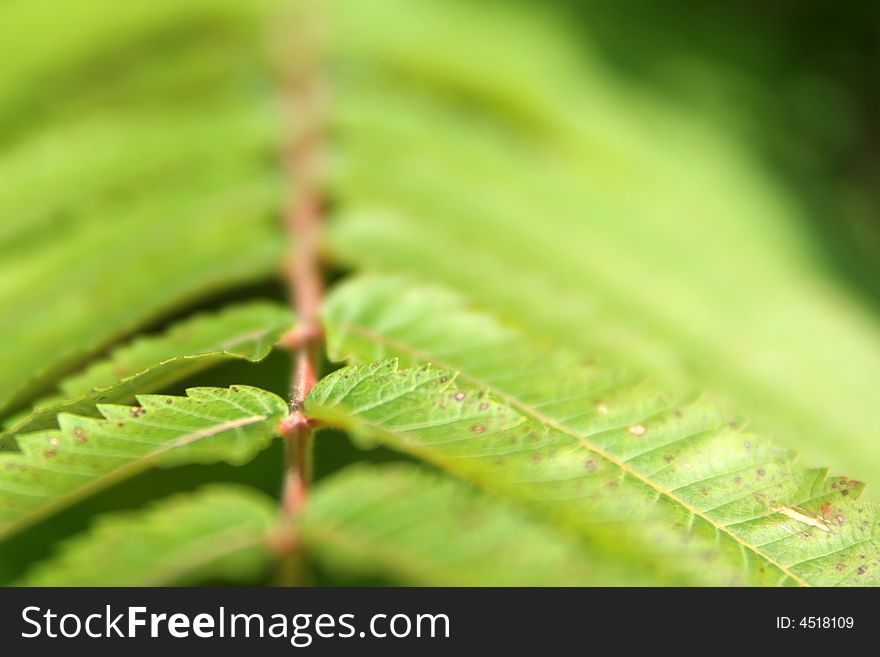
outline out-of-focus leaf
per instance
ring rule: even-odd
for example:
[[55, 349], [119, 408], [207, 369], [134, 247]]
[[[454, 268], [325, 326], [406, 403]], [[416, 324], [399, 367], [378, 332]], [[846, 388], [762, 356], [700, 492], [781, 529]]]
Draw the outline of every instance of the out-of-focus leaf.
[[707, 583], [852, 585], [877, 583], [880, 572], [880, 513], [877, 506], [856, 501], [864, 484], [797, 465], [795, 453], [775, 447], [764, 435], [743, 431], [738, 421], [701, 397], [678, 395], [583, 359], [565, 347], [547, 347], [488, 315], [471, 311], [457, 295], [413, 285], [398, 278], [365, 279], [344, 286], [328, 302], [325, 313], [332, 358], [363, 362], [394, 355], [407, 366], [400, 370], [395, 360], [345, 368], [322, 380], [308, 398], [309, 414], [413, 454], [499, 494], [593, 534], [596, 521], [630, 524], [629, 537], [642, 543], [645, 554], [680, 563]]
[[258, 30], [267, 3], [232, 0], [156, 0], [146, 3], [117, 3], [104, 0], [83, 0], [74, 4], [61, 0], [40, 0], [36, 2], [25, 1], [4, 2], [0, 7], [0, 56], [6, 64], [5, 74], [0, 82], [0, 135], [5, 132], [13, 120], [33, 120], [46, 114], [45, 102], [59, 99], [51, 94], [55, 89], [69, 90], [71, 79], [101, 84], [103, 78], [92, 75], [96, 70], [132, 76], [130, 67], [119, 67], [119, 63], [140, 49], [143, 61], [161, 57], [160, 47], [177, 37], [194, 41], [202, 31], [220, 33], [231, 30], [254, 33]]
[[494, 500], [455, 480], [408, 465], [374, 467], [354, 466], [318, 484], [300, 521], [300, 535], [307, 552], [336, 575], [379, 576], [402, 584], [430, 586], [553, 586], [610, 585], [658, 583], [658, 574], [641, 572], [638, 563], [627, 567], [593, 551], [572, 537], [537, 522], [510, 505]]
[[164, 194], [179, 195], [181, 186], [204, 188], [211, 183], [231, 184], [254, 171], [254, 161], [271, 148], [276, 130], [265, 102], [226, 97], [204, 101], [196, 107], [169, 108], [162, 112], [154, 108], [124, 110], [103, 108], [85, 116], [50, 124], [31, 137], [6, 150], [0, 158], [0, 175], [5, 183], [0, 190], [0, 214], [7, 219], [0, 223], [0, 255], [8, 257], [20, 251], [34, 251], [76, 230], [80, 224], [95, 220], [109, 222], [108, 209], [118, 213], [135, 210], [162, 189]]
[[221, 462], [244, 464], [267, 445], [274, 435], [277, 423], [287, 412], [286, 402], [273, 394], [247, 385], [228, 388], [191, 388], [186, 396], [138, 395], [139, 406], [98, 405], [102, 419], [63, 414], [57, 418], [61, 429], [25, 434], [18, 437], [19, 453], [0, 453], [0, 537], [6, 536], [97, 491], [153, 466]]
[[335, 43], [333, 125], [335, 156], [332, 190], [337, 215], [331, 225], [327, 251], [344, 265], [402, 272], [454, 287], [476, 301], [589, 359], [597, 354], [681, 385], [713, 389], [725, 395], [787, 445], [859, 477], [880, 482], [880, 441], [876, 441], [876, 410], [880, 405], [880, 321], [861, 299], [828, 274], [807, 235], [797, 199], [724, 124], [626, 82], [604, 66], [580, 37], [536, 8], [514, 10], [505, 3], [420, 2], [416, 8], [398, 0], [366, 4], [334, 3], [333, 20], [340, 25]]
[[278, 219], [282, 185], [275, 161], [280, 122], [268, 83], [268, 61], [260, 39], [266, 3], [158, 1], [141, 6], [91, 0], [76, 4], [47, 0], [39, 2], [9, 2], [0, 7], [0, 48], [9, 64], [0, 84], [0, 174], [5, 181], [0, 196], [0, 302], [6, 322], [0, 349], [0, 417], [9, 415], [51, 387], [52, 382], [115, 341], [189, 303], [275, 275], [285, 246]]
[[269, 553], [266, 545], [277, 514], [273, 500], [247, 487], [213, 485], [191, 494], [180, 495], [154, 503], [148, 509], [100, 516], [90, 530], [63, 543], [57, 555], [37, 565], [15, 584], [22, 586], [159, 586], [180, 585], [209, 580], [251, 582], [266, 569]]
[[274, 189], [262, 181], [196, 199], [163, 198], [150, 209], [90, 226], [25, 258], [6, 257], [0, 265], [0, 308], [16, 321], [6, 324], [0, 348], [0, 409], [28, 398], [53, 378], [115, 338], [184, 303], [229, 286], [255, 280], [273, 273], [282, 249], [269, 208], [273, 205]]
[[59, 384], [62, 394], [38, 402], [34, 410], [11, 424], [7, 431], [0, 433], [0, 448], [14, 448], [15, 435], [56, 426], [56, 417], [61, 413], [91, 415], [100, 403], [128, 403], [135, 399], [136, 394], [160, 390], [172, 383], [229, 359], [243, 359], [256, 363], [267, 356], [284, 331], [292, 326], [293, 318], [288, 308], [267, 302], [253, 302], [227, 308], [220, 312], [196, 316], [174, 325], [162, 335], [140, 338], [115, 350], [105, 359], [95, 363], [82, 372], [65, 379]]

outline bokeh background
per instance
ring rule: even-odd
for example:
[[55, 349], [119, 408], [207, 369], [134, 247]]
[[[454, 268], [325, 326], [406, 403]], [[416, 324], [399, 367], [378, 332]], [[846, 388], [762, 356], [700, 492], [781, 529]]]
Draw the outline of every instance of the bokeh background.
[[[868, 497], [880, 497], [880, 5], [869, 2], [746, 0], [734, 3], [687, 0], [422, 2], [329, 2], [326, 52], [329, 99], [327, 177], [329, 217], [325, 253], [331, 280], [361, 267], [411, 271], [467, 291], [476, 303], [619, 364], [675, 385], [702, 389], [804, 455], [804, 460], [869, 482]], [[249, 297], [285, 299], [277, 269], [285, 247], [279, 219], [289, 186], [280, 165], [281, 142], [291, 120], [278, 98], [286, 57], [296, 57], [289, 3], [199, 0], [122, 3], [105, 0], [11, 0], [0, 5], [0, 310], [0, 404], [5, 425], [53, 388], [53, 382], [136, 333], [158, 332], [178, 317]], [[89, 517], [213, 480], [242, 481], [277, 495], [282, 457], [277, 445], [245, 467], [192, 467], [146, 473], [18, 536], [0, 559], [0, 584], [60, 538], [85, 528]], [[259, 365], [225, 365], [165, 390], [175, 394], [190, 386], [250, 383], [285, 394], [290, 371], [284, 354]], [[381, 449], [361, 453], [340, 434], [326, 434], [316, 448], [318, 478], [354, 461], [402, 458]]]

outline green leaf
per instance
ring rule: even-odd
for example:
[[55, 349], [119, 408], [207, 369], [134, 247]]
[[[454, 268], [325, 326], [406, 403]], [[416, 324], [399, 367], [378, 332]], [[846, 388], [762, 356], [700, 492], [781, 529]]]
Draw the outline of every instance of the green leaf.
[[66, 240], [42, 248], [38, 255], [5, 258], [0, 266], [0, 305], [17, 320], [5, 327], [4, 339], [0, 345], [0, 410], [27, 399], [57, 375], [75, 365], [114, 339], [189, 301], [233, 285], [261, 279], [274, 270], [282, 249], [270, 211], [273, 188], [264, 182], [210, 194], [190, 205], [177, 206], [178, 198], [164, 198], [148, 211], [119, 216], [107, 223], [89, 224]]
[[191, 303], [205, 301], [215, 294], [275, 277], [286, 245], [277, 216], [283, 187], [273, 156], [278, 134], [277, 107], [267, 86], [265, 53], [257, 38], [265, 5], [224, 0], [181, 3], [161, 0], [146, 7], [118, 7], [103, 0], [88, 0], [74, 11], [68, 3], [46, 0], [50, 3], [12, 2], [0, 8], [0, 49], [10, 51], [10, 67], [0, 84], [0, 175], [6, 183], [0, 195], [0, 304], [8, 320], [0, 347], [0, 417], [8, 416], [51, 388], [52, 383], [113, 343]]
[[14, 584], [21, 586], [163, 586], [191, 584], [211, 580], [230, 582], [250, 582], [266, 570], [269, 554], [268, 541], [271, 530], [276, 521], [276, 510], [273, 500], [249, 488], [229, 485], [213, 485], [192, 493], [161, 500], [142, 510], [99, 516], [90, 530], [63, 543], [56, 555], [38, 564]]
[[156, 465], [163, 466], [224, 461], [236, 465], [246, 463], [272, 440], [278, 422], [287, 412], [286, 402], [273, 394], [247, 385], [227, 388], [194, 388], [187, 391], [187, 396], [138, 395], [139, 406], [98, 405], [102, 419], [62, 414], [58, 419], [60, 429], [20, 435], [18, 441], [21, 453], [0, 453], [0, 537], [7, 536], [95, 492]]
[[[789, 446], [869, 481], [880, 482], [880, 442], [874, 439], [880, 402], [880, 323], [876, 312], [824, 262], [806, 227], [815, 222], [800, 202], [804, 192], [768, 170], [766, 155], [723, 121], [714, 122], [698, 107], [676, 103], [615, 72], [588, 35], [556, 22], [539, 7], [514, 11], [504, 3], [420, 2], [417, 10], [403, 0], [369, 4], [330, 3], [339, 28], [333, 60], [335, 161], [331, 190], [337, 212], [329, 227], [328, 253], [342, 266], [404, 273], [446, 286], [588, 359], [596, 354], [686, 387], [695, 385], [722, 393]], [[837, 233], [849, 212], [845, 197], [828, 220]]]
[[[122, 5], [104, 0], [83, 0], [74, 7], [64, 0], [42, 0], [37, 3], [24, 1], [4, 2], [0, 8], [0, 56], [7, 62], [6, 73], [0, 81], [0, 133], [5, 133], [17, 124], [35, 123], [79, 100], [70, 90], [106, 85], [113, 72], [120, 77], [138, 78], [138, 68], [154, 60], [161, 61], [167, 69], [174, 65], [161, 57], [165, 50], [177, 51], [177, 42], [198, 42], [207, 34], [228, 34], [232, 31], [253, 33], [268, 3], [231, 0], [157, 0], [137, 5]], [[54, 17], [50, 24], [45, 21], [47, 15]], [[176, 65], [187, 63], [178, 58]]]
[[290, 311], [284, 307], [270, 302], [252, 302], [226, 308], [219, 312], [199, 315], [177, 323], [161, 335], [143, 337], [115, 350], [105, 359], [92, 364], [84, 371], [61, 381], [59, 385], [62, 394], [39, 401], [32, 412], [12, 423], [8, 430], [0, 434], [0, 448], [14, 448], [14, 437], [19, 434], [54, 427], [59, 413], [92, 415], [96, 406], [101, 403], [128, 403], [135, 399], [136, 394], [159, 390], [174, 382], [229, 359], [243, 359], [256, 363], [267, 356], [284, 331], [291, 327], [293, 320]]
[[270, 148], [275, 136], [270, 112], [264, 103], [225, 98], [192, 107], [175, 108], [166, 112], [142, 109], [123, 111], [115, 107], [46, 127], [31, 138], [16, 144], [0, 156], [0, 176], [5, 181], [0, 193], [0, 215], [9, 218], [0, 224], [0, 253], [9, 256], [21, 250], [34, 251], [94, 218], [109, 206], [120, 213], [152, 196], [157, 185], [167, 193], [176, 193], [181, 182], [190, 187], [220, 181], [232, 184], [253, 169], [253, 161]]
[[864, 485], [845, 478], [827, 478], [826, 471], [797, 466], [793, 452], [777, 448], [765, 436], [743, 430], [741, 423], [701, 397], [674, 394], [583, 359], [563, 346], [547, 347], [487, 314], [470, 310], [462, 299], [445, 291], [417, 286], [398, 278], [365, 278], [338, 289], [327, 302], [325, 313], [331, 357], [363, 362], [394, 355], [408, 367], [399, 370], [396, 360], [345, 368], [320, 381], [307, 400], [309, 414], [409, 452], [491, 491], [553, 517], [587, 535], [596, 533], [595, 522], [617, 521], [631, 541], [642, 541], [644, 554], [681, 565], [708, 583], [866, 585], [880, 582], [880, 517], [877, 506], [856, 501]]
[[335, 575], [387, 578], [401, 584], [431, 586], [553, 586], [657, 584], [657, 574], [640, 572], [639, 563], [624, 567], [566, 535], [531, 518], [510, 505], [494, 500], [455, 480], [407, 464], [380, 467], [353, 466], [317, 485], [299, 522], [300, 536], [309, 554]]

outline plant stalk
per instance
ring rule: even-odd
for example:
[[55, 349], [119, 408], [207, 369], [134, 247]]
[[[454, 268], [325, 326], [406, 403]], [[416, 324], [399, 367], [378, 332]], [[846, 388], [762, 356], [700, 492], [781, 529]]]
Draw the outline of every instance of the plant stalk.
[[[319, 252], [320, 226], [322, 215], [321, 155], [323, 138], [323, 98], [319, 75], [318, 48], [310, 48], [307, 54], [300, 51], [287, 83], [285, 116], [297, 125], [291, 131], [290, 146], [284, 154], [284, 166], [288, 179], [294, 188], [293, 197], [284, 216], [284, 224], [291, 246], [284, 273], [291, 304], [296, 314], [297, 326], [282, 339], [282, 344], [290, 349], [293, 355], [290, 397], [290, 414], [280, 423], [279, 432], [285, 441], [286, 463], [281, 501], [281, 513], [292, 522], [307, 501], [311, 461], [312, 424], [303, 411], [305, 399], [317, 380], [321, 357], [322, 330], [319, 315], [323, 294], [323, 282]], [[282, 583], [288, 585], [300, 583], [302, 571], [296, 531], [292, 530], [291, 537], [283, 551], [281, 574]]]

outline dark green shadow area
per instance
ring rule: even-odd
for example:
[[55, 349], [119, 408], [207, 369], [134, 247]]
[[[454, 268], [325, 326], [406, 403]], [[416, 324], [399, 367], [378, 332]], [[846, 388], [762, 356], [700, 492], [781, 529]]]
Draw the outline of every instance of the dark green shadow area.
[[545, 7], [560, 14], [581, 38], [584, 51], [599, 58], [620, 81], [659, 101], [680, 103], [682, 115], [709, 119], [753, 151], [766, 176], [777, 179], [800, 205], [804, 230], [812, 237], [818, 261], [834, 277], [864, 299], [876, 312], [880, 313], [880, 183], [880, 85], [877, 72], [880, 59], [880, 4], [873, 2], [848, 2], [743, 0], [735, 3], [676, 0], [660, 3], [649, 0], [560, 0]]

